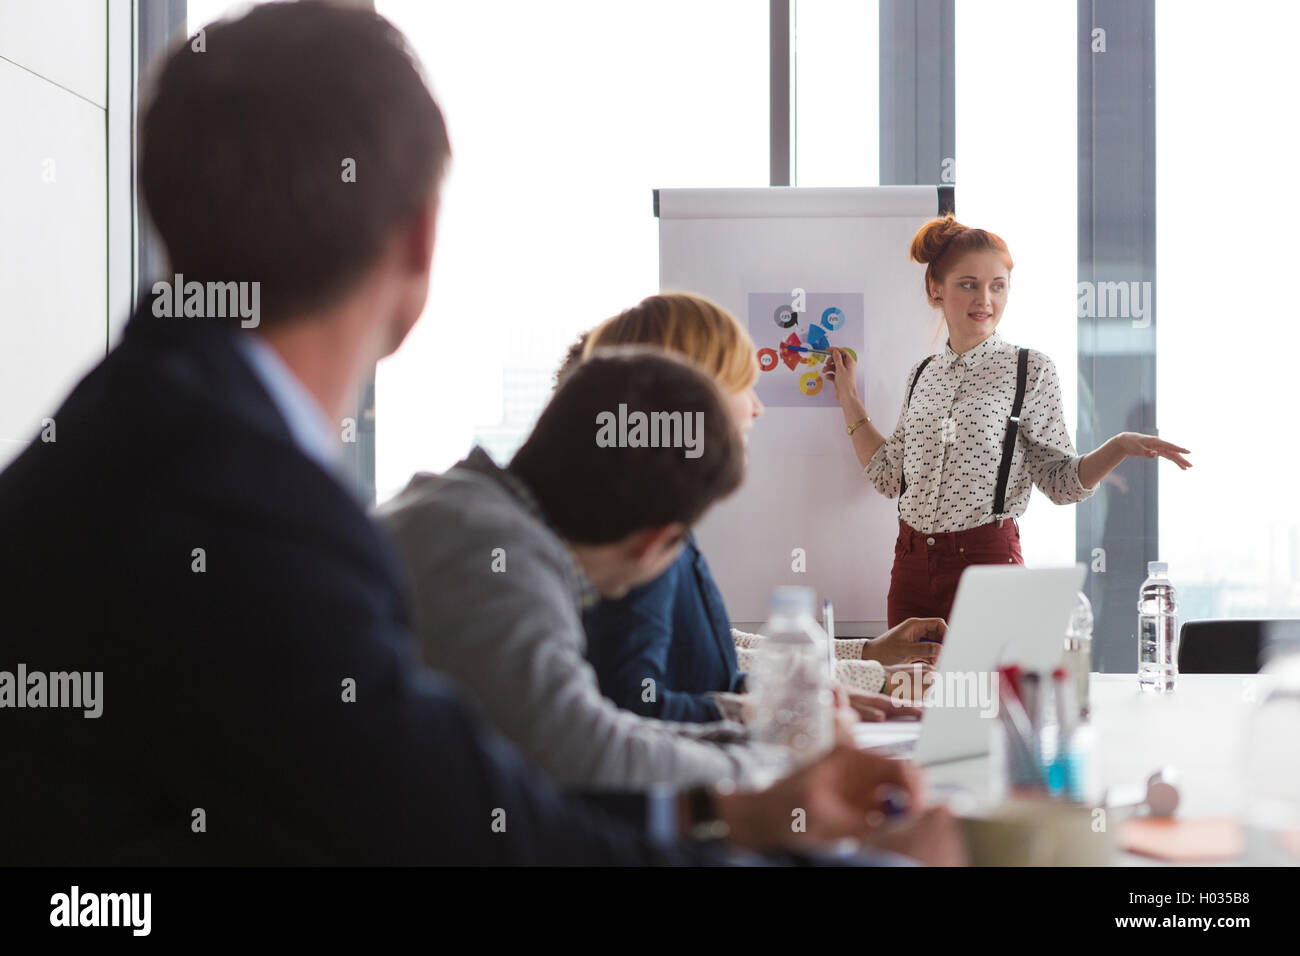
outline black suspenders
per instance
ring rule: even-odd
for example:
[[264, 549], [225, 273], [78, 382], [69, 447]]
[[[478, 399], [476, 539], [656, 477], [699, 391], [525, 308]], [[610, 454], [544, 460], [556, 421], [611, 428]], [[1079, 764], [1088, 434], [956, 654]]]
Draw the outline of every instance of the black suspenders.
[[1021, 411], [1026, 387], [1028, 349], [1020, 348], [1018, 355], [1017, 380], [1014, 402], [1003, 444], [1003, 449], [993, 506], [993, 514], [995, 519], [1003, 513], [1005, 506], [1005, 498], [1013, 456], [1016, 444]]
[[[904, 408], [904, 415], [910, 404], [912, 394], [921, 375], [934, 356], [930, 355], [925, 358], [919, 365], [909, 388]], [[901, 517], [901, 501], [906, 489], [905, 468], [900, 475], [900, 487], [898, 509]]]
[[[995, 518], [1003, 513], [1005, 506], [1005, 497], [1010, 474], [1011, 465], [1017, 440], [1019, 423], [1027, 382], [1027, 368], [1028, 350], [1021, 347], [1018, 351], [1016, 390], [1012, 409], [1003, 443], [1003, 448], [993, 506], [993, 514]], [[920, 363], [909, 388], [904, 408], [908, 408], [914, 390], [922, 373], [934, 356], [928, 356]], [[899, 508], [901, 516], [901, 501], [906, 489], [905, 473], [900, 477]]]

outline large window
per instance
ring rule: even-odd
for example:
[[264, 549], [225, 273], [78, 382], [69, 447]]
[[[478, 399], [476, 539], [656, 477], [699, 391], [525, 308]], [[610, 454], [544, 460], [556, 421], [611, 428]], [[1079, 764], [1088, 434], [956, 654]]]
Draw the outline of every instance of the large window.
[[380, 364], [377, 376], [377, 490], [380, 501], [400, 489], [413, 471], [449, 468], [477, 441], [501, 461], [514, 453], [549, 394], [554, 371], [577, 334], [658, 290], [657, 224], [652, 207], [653, 187], [760, 186], [768, 184], [768, 10], [750, 0], [621, 4], [582, 0], [541, 4], [519, 1], [481, 3], [379, 2], [376, 8], [406, 33], [420, 56], [449, 127], [454, 160], [444, 189], [431, 295], [424, 317], [401, 352]]
[[879, 141], [879, 3], [875, 0], [798, 0], [794, 5], [794, 95], [795, 159], [792, 185], [811, 187], [875, 186], [880, 184]]
[[1159, 326], [1157, 344], [1157, 394], [1162, 435], [1194, 450], [1195, 469], [1162, 477], [1159, 490], [1160, 547], [1179, 589], [1182, 617], [1300, 617], [1300, 508], [1295, 507], [1297, 453], [1293, 436], [1295, 380], [1287, 365], [1300, 351], [1300, 328], [1288, 290], [1294, 281], [1294, 204], [1286, 187], [1289, 160], [1300, 146], [1290, 95], [1294, 88], [1294, 38], [1300, 30], [1300, 4], [1247, 0], [1228, 6], [1206, 0], [1160, 1], [1156, 7]]
[[[1300, 26], [1300, 5], [1248, 0], [1226, 9], [1216, 0], [901, 2], [897, 0], [792, 0], [792, 185], [876, 185], [885, 166], [921, 182], [955, 180], [958, 218], [1004, 235], [1017, 264], [1002, 334], [1053, 357], [1081, 454], [1122, 429], [1153, 430], [1194, 450], [1197, 468], [1185, 474], [1167, 463], [1126, 462], [1086, 505], [1059, 508], [1037, 493], [1021, 526], [1030, 565], [1088, 561], [1100, 636], [1096, 661], [1111, 671], [1132, 666], [1132, 605], [1146, 559], [1167, 559], [1182, 595], [1182, 617], [1300, 616], [1300, 511], [1291, 507], [1287, 373], [1270, 369], [1300, 345], [1300, 328], [1287, 314], [1289, 206], [1283, 182], [1298, 136], [1279, 96], [1290, 87], [1288, 41]], [[399, 490], [413, 471], [445, 469], [479, 442], [501, 461], [513, 454], [549, 394], [556, 366], [577, 334], [658, 288], [653, 187], [760, 186], [769, 183], [769, 4], [749, 0], [612, 4], [598, 1], [443, 3], [391, 0], [376, 4], [412, 41], [446, 116], [453, 144], [429, 306], [407, 346], [377, 370], [377, 486], [380, 500]], [[244, 2], [190, 0], [190, 30]], [[1102, 305], [1109, 290], [1150, 280], [1123, 315]], [[954, 156], [934, 155], [935, 128], [955, 125]], [[1096, 288], [1097, 316], [1080, 313], [1079, 288]]]
[[235, 19], [246, 13], [261, 0], [187, 0], [186, 9], [187, 35], [192, 36], [205, 25], [219, 19]]
[[[1008, 304], [998, 331], [1010, 342], [1040, 350], [1052, 358], [1060, 375], [1067, 423], [1073, 426], [1077, 415], [1076, 248], [1076, 123], [1075, 4], [1035, 0], [1001, 0], [985, 3], [955, 4], [956, 165], [956, 214], [963, 223], [988, 229], [1005, 238], [1015, 263]], [[1076, 556], [1075, 508], [1056, 506], [1035, 489], [1028, 511], [1020, 522], [1024, 555], [1029, 566], [1072, 564]]]

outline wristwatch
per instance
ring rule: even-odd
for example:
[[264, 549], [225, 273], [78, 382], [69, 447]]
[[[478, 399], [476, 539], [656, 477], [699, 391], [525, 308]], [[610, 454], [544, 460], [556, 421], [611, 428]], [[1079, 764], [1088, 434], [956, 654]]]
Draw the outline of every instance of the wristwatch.
[[[716, 840], [725, 839], [729, 833], [729, 825], [719, 817], [714, 789], [706, 786], [696, 786], [685, 792], [689, 817], [688, 835], [695, 840]], [[724, 781], [719, 784], [719, 789], [728, 782]]]

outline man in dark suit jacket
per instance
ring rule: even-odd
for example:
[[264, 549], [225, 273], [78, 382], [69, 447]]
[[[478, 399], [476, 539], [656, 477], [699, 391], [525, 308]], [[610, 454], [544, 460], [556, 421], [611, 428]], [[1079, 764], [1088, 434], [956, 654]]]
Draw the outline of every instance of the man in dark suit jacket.
[[[127, 327], [122, 343], [76, 387], [44, 433], [0, 476], [0, 671], [27, 675], [0, 685], [0, 750], [6, 765], [0, 808], [0, 863], [636, 863], [713, 861], [718, 852], [693, 843], [661, 841], [542, 780], [470, 714], [452, 688], [416, 662], [397, 570], [386, 544], [332, 471], [337, 421], [372, 361], [396, 348], [424, 308], [435, 230], [438, 184], [449, 152], [442, 120], [396, 30], [372, 12], [305, 3], [262, 7], [240, 20], [208, 28], [204, 53], [181, 47], [166, 63], [144, 123], [140, 181], [181, 288], [158, 284]], [[915, 786], [913, 777], [841, 751], [762, 795], [717, 798], [714, 810], [742, 845], [770, 843], [772, 834], [741, 821], [789, 818], [788, 806], [823, 805], [829, 833], [865, 817], [881, 780]], [[261, 283], [214, 310], [214, 283]], [[637, 819], [651, 801], [632, 794], [608, 806]], [[96, 709], [53, 706], [79, 690], [97, 697]]]

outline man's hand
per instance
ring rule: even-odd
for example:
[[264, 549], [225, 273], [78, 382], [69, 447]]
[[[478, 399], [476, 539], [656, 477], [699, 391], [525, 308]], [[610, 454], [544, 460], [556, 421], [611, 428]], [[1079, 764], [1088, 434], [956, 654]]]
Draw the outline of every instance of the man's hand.
[[882, 693], [851, 692], [849, 702], [863, 722], [876, 722], [907, 717], [919, 717], [923, 714], [920, 706], [912, 704], [903, 704]]
[[909, 618], [880, 636], [865, 643], [862, 653], [862, 659], [874, 659], [887, 666], [911, 663], [932, 663], [938, 658], [941, 648], [941, 643], [946, 632], [946, 623], [940, 618]]
[[834, 710], [834, 742], [836, 746], [854, 746], [853, 727], [860, 719], [858, 712], [852, 703], [851, 692], [836, 680], [832, 680], [831, 685]]
[[881, 691], [896, 703], [921, 703], [935, 672], [934, 665], [927, 663], [915, 663], [885, 666], [885, 682]]
[[907, 763], [869, 754], [850, 747], [837, 747], [828, 754], [758, 793], [735, 793], [717, 796], [719, 818], [729, 826], [731, 842], [749, 849], [811, 850], [844, 838], [864, 839], [879, 823], [886, 798], [892, 788], [902, 788], [910, 805], [918, 805], [921, 789], [919, 773]]

